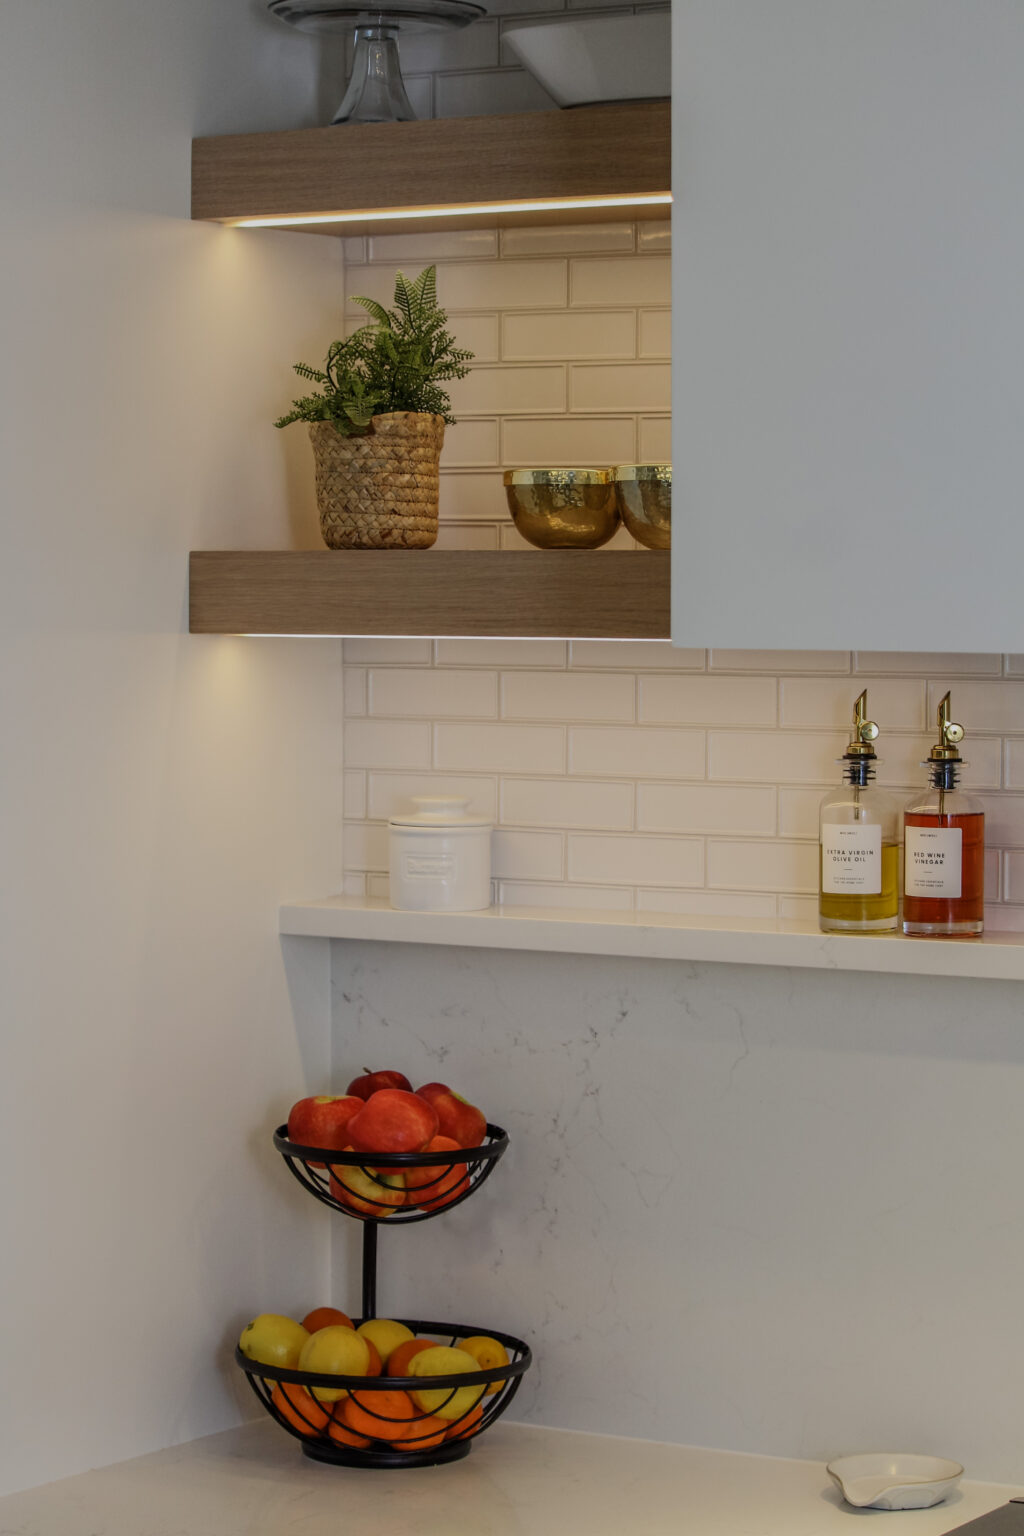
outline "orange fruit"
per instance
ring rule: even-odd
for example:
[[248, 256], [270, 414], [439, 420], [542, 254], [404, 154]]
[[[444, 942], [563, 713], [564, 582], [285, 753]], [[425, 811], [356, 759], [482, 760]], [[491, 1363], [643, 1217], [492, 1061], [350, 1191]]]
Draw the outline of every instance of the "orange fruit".
[[477, 1404], [464, 1415], [454, 1423], [449, 1425], [446, 1438], [459, 1439], [467, 1437], [475, 1432], [483, 1416], [483, 1408], [481, 1404]]
[[346, 1424], [337, 1418], [332, 1418], [328, 1428], [329, 1437], [340, 1444], [353, 1448], [364, 1449], [371, 1443], [367, 1438], [350, 1430]]
[[298, 1384], [277, 1382], [274, 1386], [271, 1398], [272, 1404], [281, 1416], [299, 1433], [305, 1436], [315, 1436], [321, 1434], [330, 1421], [330, 1415], [310, 1394], [305, 1387]]
[[338, 1309], [330, 1307], [322, 1307], [312, 1310], [302, 1321], [302, 1325], [310, 1334], [324, 1327], [331, 1326], [337, 1326], [354, 1327], [352, 1320], [343, 1312]]
[[416, 1410], [408, 1394], [399, 1390], [364, 1391], [348, 1397], [342, 1407], [341, 1416], [347, 1427], [356, 1433], [391, 1441], [402, 1440], [408, 1432], [409, 1423], [416, 1418]]
[[413, 1338], [400, 1344], [387, 1356], [386, 1365], [386, 1374], [390, 1376], [405, 1376], [409, 1374], [408, 1365], [410, 1360], [417, 1354], [426, 1349], [433, 1347], [433, 1341], [422, 1339]]
[[419, 1416], [410, 1423], [407, 1434], [403, 1439], [391, 1442], [395, 1448], [411, 1452], [431, 1448], [444, 1442], [448, 1432], [447, 1422], [434, 1416]]

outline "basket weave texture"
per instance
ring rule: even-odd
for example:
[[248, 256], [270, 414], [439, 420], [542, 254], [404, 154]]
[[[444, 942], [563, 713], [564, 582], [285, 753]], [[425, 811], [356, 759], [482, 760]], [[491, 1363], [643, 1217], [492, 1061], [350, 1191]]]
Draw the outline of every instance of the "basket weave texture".
[[428, 548], [435, 542], [438, 529], [439, 461], [444, 435], [444, 417], [427, 413], [397, 412], [373, 416], [370, 434], [362, 437], [342, 437], [330, 422], [310, 422], [310, 435], [314, 453], [316, 489], [322, 536], [327, 547], [334, 549]]

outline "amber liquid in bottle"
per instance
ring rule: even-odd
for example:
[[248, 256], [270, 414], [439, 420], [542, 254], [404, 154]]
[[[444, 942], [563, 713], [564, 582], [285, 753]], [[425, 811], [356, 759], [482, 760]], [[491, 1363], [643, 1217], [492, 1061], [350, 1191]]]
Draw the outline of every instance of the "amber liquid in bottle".
[[[942, 763], [932, 765], [932, 787], [928, 793], [906, 808], [904, 815], [906, 851], [903, 914], [904, 933], [910, 935], [976, 936], [982, 934], [984, 921], [984, 815], [974, 800], [957, 789], [959, 763]], [[915, 829], [921, 829], [940, 851], [934, 856], [938, 862], [934, 874], [925, 866], [924, 880], [933, 879], [938, 886], [956, 881], [955, 859], [959, 857], [959, 895], [940, 891], [933, 897], [914, 890], [915, 849], [930, 846], [915, 839]]]

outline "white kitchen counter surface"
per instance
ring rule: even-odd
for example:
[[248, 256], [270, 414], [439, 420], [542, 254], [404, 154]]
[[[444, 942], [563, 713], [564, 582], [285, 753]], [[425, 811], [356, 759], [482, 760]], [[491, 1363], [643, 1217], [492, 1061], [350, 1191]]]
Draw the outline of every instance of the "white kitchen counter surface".
[[0, 1500], [0, 1536], [681, 1536], [854, 1536], [938, 1536], [1004, 1503], [1022, 1489], [966, 1482], [948, 1503], [920, 1512], [855, 1511], [842, 1505], [821, 1464], [691, 1449], [648, 1442], [500, 1424], [479, 1440], [466, 1460], [443, 1467], [382, 1473], [320, 1465], [304, 1457], [295, 1441], [267, 1420]]
[[514, 907], [467, 913], [422, 913], [394, 911], [385, 902], [339, 896], [283, 905], [280, 914], [280, 932], [289, 935], [517, 950], [798, 967], [827, 970], [1024, 980], [1024, 933], [993, 933], [977, 939], [912, 939], [899, 934], [877, 935], [823, 934], [816, 925], [793, 920], [719, 919], [671, 915]]

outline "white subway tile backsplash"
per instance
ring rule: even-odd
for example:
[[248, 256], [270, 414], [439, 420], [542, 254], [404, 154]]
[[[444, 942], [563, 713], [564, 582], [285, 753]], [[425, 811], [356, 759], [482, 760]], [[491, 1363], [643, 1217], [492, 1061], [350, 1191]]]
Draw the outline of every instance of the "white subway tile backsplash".
[[441, 639], [435, 642], [438, 665], [513, 667], [547, 667], [565, 669], [567, 642], [558, 640], [511, 639], [490, 639], [473, 637], [464, 639]]
[[569, 392], [570, 408], [574, 411], [610, 411], [631, 409], [646, 411], [668, 411], [671, 405], [671, 372], [669, 363], [600, 364], [584, 363], [571, 365], [569, 371]]
[[471, 26], [449, 31], [426, 28], [420, 31], [402, 28], [399, 37], [399, 52], [403, 72], [437, 72], [443, 70], [481, 70], [496, 67], [499, 63], [499, 25], [497, 21], [481, 17]]
[[[498, 233], [494, 230], [452, 230], [426, 229], [422, 232], [373, 235], [368, 238], [366, 260], [372, 263], [400, 266], [402, 262], [429, 264], [439, 261], [495, 258], [498, 254]], [[351, 292], [362, 291], [351, 287], [356, 278], [350, 276], [346, 279]]]
[[457, 346], [472, 353], [476, 363], [498, 362], [500, 358], [500, 317], [496, 314], [455, 313], [450, 316], [448, 327], [454, 337]]
[[343, 672], [343, 686], [344, 714], [347, 719], [366, 715], [367, 691], [367, 676], [365, 668], [353, 667], [344, 667]]
[[980, 675], [1000, 675], [1002, 658], [998, 655], [975, 653], [889, 653], [860, 651], [854, 653], [854, 670], [859, 673], [884, 673], [979, 676]]
[[665, 676], [642, 677], [640, 681], [639, 718], [642, 722], [717, 725], [740, 719], [751, 724], [774, 725], [777, 717], [777, 685], [774, 678], [749, 677]]
[[502, 462], [508, 467], [605, 467], [617, 463], [632, 461], [635, 444], [634, 418], [625, 416], [613, 418], [582, 417], [576, 418], [511, 418], [503, 424]]
[[499, 885], [499, 902], [504, 906], [547, 908], [589, 911], [630, 911], [633, 905], [633, 892], [626, 888], [582, 886], [565, 882], [540, 883], [501, 881]]
[[[909, 790], [927, 785], [927, 770], [923, 765], [935, 739], [934, 735], [909, 736], [889, 733], [881, 744], [877, 775], [879, 783], [886, 786], [901, 786]], [[970, 750], [962, 770], [961, 782], [964, 789], [999, 789], [1001, 780], [1001, 742], [994, 738], [974, 737], [968, 744]]]
[[371, 822], [351, 821], [343, 825], [343, 846], [346, 869], [354, 871], [386, 871], [389, 865], [388, 827]]
[[820, 803], [826, 791], [821, 788], [809, 789], [782, 787], [779, 791], [779, 835], [785, 838], [817, 838], [819, 831], [819, 815]]
[[951, 691], [952, 718], [963, 724], [967, 735], [967, 742], [963, 750], [968, 757], [972, 734], [978, 731], [998, 731], [1005, 734], [1024, 732], [1024, 682], [1004, 681], [956, 681], [948, 676], [939, 681], [931, 681], [928, 686], [928, 720], [934, 722], [938, 705], [947, 690]]
[[709, 671], [723, 671], [784, 673], [850, 673], [850, 653], [841, 651], [762, 651], [727, 649], [713, 649], [709, 651]]
[[432, 550], [497, 550], [499, 546], [499, 532], [497, 526], [492, 523], [484, 524], [474, 524], [464, 521], [449, 521], [441, 520], [439, 524], [437, 536]]
[[568, 833], [568, 878], [573, 881], [638, 886], [701, 886], [704, 878], [704, 843], [698, 839], [628, 836], [605, 836]]
[[818, 896], [782, 896], [778, 897], [779, 917], [783, 919], [796, 920], [805, 923], [812, 923], [817, 921], [818, 913]]
[[[547, 312], [513, 312], [502, 316], [502, 357], [507, 360], [597, 358], [633, 358], [636, 350], [636, 318], [634, 310], [617, 311], [583, 311], [554, 314]], [[635, 409], [636, 402], [627, 397], [626, 409]]]
[[925, 726], [925, 686], [923, 680], [859, 677], [855, 680], [815, 678], [785, 677], [780, 682], [780, 725], [814, 729], [847, 727], [851, 724], [854, 700], [863, 688], [868, 688], [868, 717], [877, 721], [882, 731], [895, 729], [922, 730]]
[[708, 733], [709, 779], [728, 781], [827, 785], [838, 780], [837, 760], [845, 748], [847, 737], [841, 734], [761, 732], [735, 730], [716, 730]]
[[632, 783], [569, 779], [504, 778], [501, 787], [501, 823], [525, 826], [595, 829], [611, 831], [632, 830], [634, 814], [634, 787]]
[[[472, 814], [497, 819], [498, 797], [498, 781], [495, 777], [430, 773], [426, 771], [414, 774], [371, 772], [368, 777], [367, 813], [371, 819], [382, 820], [412, 811], [412, 798], [423, 796], [460, 796], [469, 800], [469, 809]], [[350, 814], [346, 801], [346, 817]]]
[[984, 870], [984, 898], [986, 903], [996, 902], [1000, 900], [1003, 882], [1003, 867], [1004, 859], [1008, 860], [1014, 855], [1008, 854], [1003, 854], [996, 848], [987, 848], [985, 853]]
[[1024, 741], [1019, 741], [1011, 738], [1005, 742], [1005, 784], [1008, 789], [1024, 790]]
[[428, 665], [432, 658], [431, 640], [420, 638], [357, 637], [345, 639], [343, 643], [345, 663], [354, 665], [363, 664]]
[[619, 727], [572, 727], [569, 731], [569, 772], [583, 775], [624, 775], [653, 778], [703, 778], [705, 767], [705, 732], [696, 730]]
[[987, 846], [991, 848], [1024, 848], [1024, 796], [1008, 794], [991, 794], [978, 797], [985, 812], [985, 834]]
[[447, 427], [441, 459], [441, 470], [464, 467], [470, 468], [499, 465], [500, 461], [499, 436], [499, 424], [497, 420], [469, 420], [460, 422], [454, 427]]
[[776, 833], [776, 789], [768, 786], [747, 787], [700, 784], [669, 784], [654, 783], [637, 785], [637, 829], [646, 832], [687, 833], [731, 833], [770, 837]]
[[437, 272], [439, 302], [445, 308], [452, 311], [501, 310], [511, 308], [564, 308], [567, 290], [567, 264], [565, 260], [534, 259], [518, 261], [440, 263]]
[[504, 229], [501, 233], [501, 253], [503, 257], [531, 255], [609, 252], [631, 252], [634, 248], [634, 227], [630, 222], [609, 223], [603, 224], [521, 226]]
[[776, 915], [776, 896], [769, 894], [730, 892], [652, 890], [640, 889], [637, 893], [636, 911], [683, 916], [770, 919]]
[[538, 774], [561, 773], [564, 767], [565, 751], [565, 727], [553, 725], [440, 723], [434, 726], [434, 766], [443, 770]]
[[632, 675], [616, 674], [506, 672], [502, 675], [502, 718], [595, 721], [632, 721], [635, 716], [636, 683]]
[[510, 831], [499, 828], [492, 835], [492, 872], [496, 879], [561, 880], [564, 875], [564, 842], [562, 833]]
[[507, 501], [501, 473], [452, 472], [441, 475], [440, 487], [439, 516], [446, 521], [493, 521], [507, 516]]
[[637, 462], [647, 464], [672, 463], [671, 422], [669, 417], [648, 417], [644, 416], [639, 418], [638, 429]]
[[667, 309], [662, 310], [641, 310], [639, 314], [639, 332], [638, 355], [642, 358], [669, 358], [671, 354], [671, 312]]
[[625, 305], [664, 307], [671, 303], [671, 283], [670, 256], [660, 254], [604, 259], [576, 258], [571, 260], [570, 301], [573, 307], [601, 306], [618, 307]]
[[371, 715], [438, 718], [497, 717], [498, 679], [495, 672], [435, 668], [427, 671], [382, 668], [371, 670], [368, 681], [368, 710]]
[[[1005, 672], [1007, 676], [1019, 676], [1024, 675], [1024, 654], [1016, 653], [1010, 653], [1005, 656]], [[942, 671], [949, 672], [953, 670], [949, 667], [943, 667]]]
[[346, 770], [343, 774], [343, 812], [345, 817], [352, 820], [365, 818], [367, 808], [367, 775], [365, 770]]
[[344, 731], [344, 765], [349, 768], [405, 769], [428, 768], [431, 762], [430, 724], [420, 721], [353, 720], [346, 723]]
[[448, 388], [454, 413], [460, 421], [468, 415], [497, 415], [547, 412], [563, 413], [566, 408], [566, 375], [564, 365], [552, 364], [536, 366], [523, 365], [474, 367], [464, 379], [451, 381]]
[[818, 888], [818, 851], [815, 844], [764, 840], [759, 842], [709, 840], [707, 852], [709, 887], [782, 893], [816, 892]]
[[638, 249], [645, 253], [662, 253], [671, 249], [671, 219], [659, 220], [641, 220], [637, 225]]
[[594, 667], [626, 669], [632, 671], [658, 670], [703, 670], [705, 654], [703, 650], [674, 647], [667, 641], [579, 640], [570, 642], [570, 666], [574, 668]]

